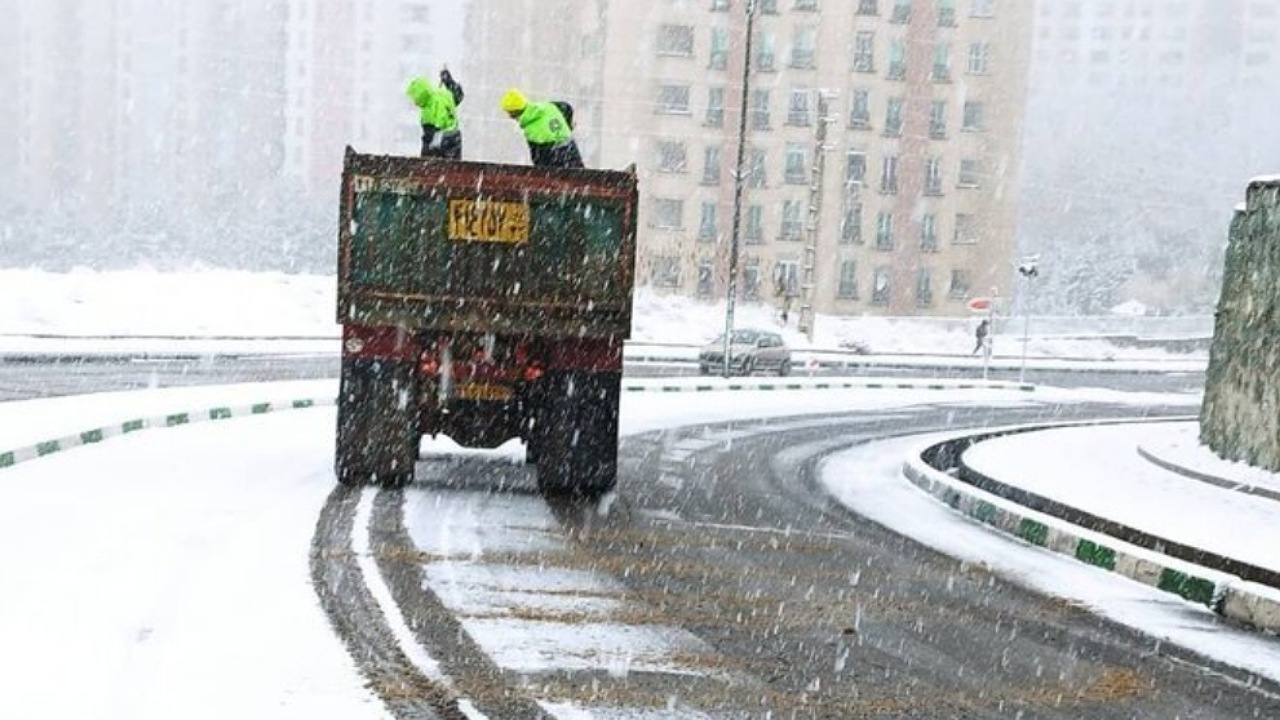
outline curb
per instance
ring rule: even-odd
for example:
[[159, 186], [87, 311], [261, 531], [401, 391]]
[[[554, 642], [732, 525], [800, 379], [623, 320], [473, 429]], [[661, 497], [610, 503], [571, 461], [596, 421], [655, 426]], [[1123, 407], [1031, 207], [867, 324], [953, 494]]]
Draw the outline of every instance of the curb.
[[1037, 386], [1030, 384], [991, 382], [971, 382], [943, 383], [935, 381], [892, 381], [872, 380], [830, 381], [807, 381], [746, 383], [738, 382], [684, 384], [636, 383], [622, 385], [623, 392], [658, 392], [662, 393], [736, 391], [780, 391], [830, 389], [907, 389], [930, 390], [1008, 390], [1024, 392], [1034, 392]]
[[[0, 469], [63, 451], [96, 443], [146, 429], [173, 427], [200, 422], [246, 417], [281, 411], [336, 405], [336, 396], [306, 398], [232, 406], [220, 406], [199, 410], [177, 412], [144, 418], [135, 418], [18, 448], [0, 452]], [[917, 382], [793, 382], [784, 383], [766, 382], [757, 384], [743, 383], [680, 385], [645, 383], [624, 384], [623, 391], [628, 393], [643, 392], [669, 393], [676, 392], [740, 391], [777, 391], [862, 388], [873, 389], [924, 389], [935, 390], [1002, 389], [1033, 391], [1035, 386], [1025, 385], [966, 383], [952, 384]]]
[[336, 404], [336, 397], [302, 398], [284, 401], [264, 402], [245, 405], [215, 407], [202, 410], [178, 412], [144, 418], [136, 418], [15, 449], [0, 452], [0, 469], [63, 451], [96, 443], [146, 429], [173, 427], [195, 423], [253, 416], [288, 410], [303, 409]]
[[1280, 491], [1234, 481], [1180, 466], [1171, 461], [1166, 460], [1139, 444], [1136, 452], [1147, 461], [1165, 470], [1224, 489], [1264, 498], [1273, 501], [1280, 501]]
[[911, 483], [959, 513], [1030, 544], [1122, 576], [1203, 606], [1221, 616], [1269, 633], [1280, 633], [1280, 591], [1239, 577], [1176, 559], [1105, 536], [1023, 507], [974, 487], [926, 464], [917, 452], [904, 461], [902, 473]]

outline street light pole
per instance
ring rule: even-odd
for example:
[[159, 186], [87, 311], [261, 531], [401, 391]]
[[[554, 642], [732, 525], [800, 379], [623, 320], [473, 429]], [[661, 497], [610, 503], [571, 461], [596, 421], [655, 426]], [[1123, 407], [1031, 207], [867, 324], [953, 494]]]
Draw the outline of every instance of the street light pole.
[[739, 240], [742, 198], [744, 185], [744, 171], [748, 105], [752, 43], [756, 0], [747, 0], [744, 58], [742, 68], [740, 113], [736, 165], [732, 223], [727, 290], [727, 303], [723, 349], [723, 376], [727, 378], [731, 374], [730, 359], [731, 336], [733, 332], [739, 256]]
[[1024, 319], [1024, 331], [1022, 347], [1022, 354], [1019, 378], [1020, 383], [1025, 382], [1025, 375], [1029, 341], [1030, 310], [1032, 279], [1038, 276], [1038, 255], [1024, 257], [1018, 268], [1019, 274], [1024, 278], [1024, 288], [1022, 300]]

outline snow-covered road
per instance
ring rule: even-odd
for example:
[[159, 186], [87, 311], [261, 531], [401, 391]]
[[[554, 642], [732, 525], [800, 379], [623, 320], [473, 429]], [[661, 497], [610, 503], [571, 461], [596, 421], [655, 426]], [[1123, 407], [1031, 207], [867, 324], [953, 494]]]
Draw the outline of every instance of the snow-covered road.
[[[332, 408], [320, 408], [144, 432], [9, 467], [0, 473], [8, 498], [0, 509], [0, 566], [6, 569], [0, 605], [0, 652], [7, 688], [0, 696], [0, 717], [45, 718], [253, 717], [380, 718], [388, 716], [329, 627], [308, 577], [308, 547], [320, 509], [332, 487]], [[1011, 542], [953, 515], [898, 478], [903, 445], [889, 444], [829, 462], [828, 481], [857, 510], [949, 552], [982, 544], [999, 545], [1008, 564], [1001, 570], [1031, 585], [1096, 607], [1120, 594], [1130, 611], [1113, 615], [1159, 637], [1209, 648], [1215, 658], [1280, 678], [1280, 659], [1273, 642], [1212, 626], [1212, 618], [1160, 594]], [[624, 434], [702, 422], [851, 410], [871, 412], [924, 403], [994, 406], [1126, 399], [1136, 404], [1179, 401], [1167, 396], [1127, 397], [1117, 393], [1042, 391], [1031, 394], [974, 390], [826, 391], [627, 395], [623, 401]], [[22, 416], [0, 413], [0, 442], [9, 447], [40, 434], [77, 432], [101, 418], [209, 405], [217, 389], [201, 389], [21, 405]], [[332, 391], [332, 385], [305, 383], [224, 391], [237, 399]], [[485, 646], [510, 641], [512, 664], [537, 663], [538, 652], [513, 652], [536, 641], [493, 625]], [[471, 581], [446, 558], [430, 571], [443, 588]], [[483, 520], [452, 513], [454, 548]], [[610, 577], [571, 579], [607, 597]], [[442, 537], [428, 528], [414, 528], [418, 544], [440, 543]], [[581, 708], [549, 707], [557, 717], [585, 717]], [[591, 662], [619, 662], [605, 653], [577, 653]], [[858, 483], [849, 482], [849, 463], [859, 463]]]

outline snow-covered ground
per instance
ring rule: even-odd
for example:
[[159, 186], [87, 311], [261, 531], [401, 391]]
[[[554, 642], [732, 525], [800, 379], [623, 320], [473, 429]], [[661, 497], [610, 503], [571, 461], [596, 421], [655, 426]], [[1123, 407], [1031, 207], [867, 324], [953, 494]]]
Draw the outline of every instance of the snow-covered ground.
[[[0, 695], [0, 716], [32, 718], [262, 717], [386, 718], [327, 625], [309, 582], [307, 545], [320, 506], [332, 485], [332, 408], [315, 409], [149, 431], [19, 464], [0, 472], [8, 500], [0, 508], [0, 563], [11, 580], [0, 600], [0, 651], [9, 690]], [[1195, 647], [1219, 659], [1280, 680], [1280, 650], [1272, 640], [1222, 627], [1208, 611], [1151, 589], [1017, 543], [961, 518], [904, 482], [899, 472], [904, 454], [921, 439], [857, 448], [828, 462], [823, 472], [833, 493], [860, 511], [933, 545], [974, 556], [1039, 589], [1070, 598], [1166, 640]], [[879, 410], [924, 403], [995, 406], [1125, 399], [1125, 394], [1040, 388], [1037, 392], [905, 390], [736, 394], [732, 403], [708, 401], [707, 394], [628, 393], [623, 400], [623, 433], [699, 422], [853, 409]], [[78, 404], [58, 400], [0, 404], [0, 446], [9, 446], [33, 424], [59, 435], [82, 429], [90, 419], [147, 416], [223, 403], [332, 395], [333, 381], [222, 388], [193, 388], [83, 397]], [[566, 630], [493, 621], [496, 599], [453, 594], [456, 612], [488, 618], [478, 641], [500, 661], [527, 670], [564, 649], [580, 662], [614, 668], [620, 661], [606, 625], [595, 643]], [[467, 537], [499, 542], [490, 517], [451, 513], [451, 542], [469, 547]], [[1153, 517], [1177, 506], [1180, 487], [1148, 485], [1142, 508]], [[444, 592], [467, 581], [471, 558], [465, 554], [457, 566], [432, 566], [431, 574]], [[1011, 472], [1020, 472], [1041, 449], [1014, 445], [999, 454]], [[1215, 503], [1211, 494], [1198, 502], [1198, 515], [1237, 514], [1235, 501]], [[1092, 444], [1096, 462], [1119, 461], [1126, 444]], [[536, 496], [523, 498], [522, 528], [536, 522]], [[665, 646], [653, 638], [643, 656], [660, 666]], [[608, 578], [572, 578], [564, 581], [607, 588]], [[677, 649], [691, 637], [663, 636]], [[1140, 404], [1177, 397], [1130, 397]], [[418, 528], [421, 544], [439, 541]], [[64, 691], [68, 677], [76, 678], [76, 692]], [[495, 451], [517, 458], [519, 447]], [[561, 717], [585, 717], [575, 713], [560, 707]], [[1072, 484], [1060, 483], [1070, 502]]]
[[[333, 339], [339, 334], [335, 319], [335, 278], [324, 276], [253, 273], [210, 269], [181, 273], [161, 273], [148, 270], [101, 272], [88, 270], [66, 273], [5, 269], [0, 270], [0, 350], [31, 349], [33, 336], [59, 336], [60, 347], [119, 347], [120, 343], [103, 343], [102, 337], [176, 336], [183, 337]], [[878, 355], [925, 354], [973, 355], [975, 325], [981, 316], [954, 318], [817, 317], [813, 341], [798, 331], [795, 312], [784, 325], [776, 308], [760, 303], [739, 303], [735, 309], [735, 326], [779, 329], [794, 349], [837, 349], [855, 342]], [[1079, 319], [1032, 319], [1028, 356], [1035, 358], [1090, 358], [1099, 360], [1204, 361], [1204, 353], [1188, 354], [1147, 347], [1123, 347], [1088, 335], [1110, 334], [1136, 323], [1134, 318], [1093, 319], [1091, 330], [1079, 327]], [[636, 293], [632, 343], [703, 344], [724, 332], [725, 304], [661, 295], [642, 288]], [[997, 357], [1019, 358], [1022, 352], [1023, 318], [1012, 318], [996, 326], [1005, 333], [995, 337], [994, 352]], [[1148, 319], [1151, 333], [1175, 336], [1204, 335], [1206, 324], [1197, 318]], [[92, 336], [98, 345], [67, 345], [65, 336]], [[319, 342], [313, 348], [332, 351], [334, 344]], [[148, 348], [164, 348], [152, 341]]]
[[[319, 509], [332, 485], [332, 408], [320, 408], [147, 431], [0, 469], [6, 500], [0, 507], [0, 564], [7, 579], [0, 601], [0, 662], [7, 690], [0, 694], [0, 717], [43, 718], [251, 717], [382, 718], [388, 715], [362, 681], [318, 605], [308, 577], [308, 544]], [[848, 450], [824, 464], [825, 481], [834, 496], [861, 512], [943, 551], [977, 559], [1031, 586], [1065, 597], [1156, 636], [1280, 681], [1280, 652], [1274, 640], [1225, 627], [1202, 607], [1026, 545], [960, 517], [902, 480], [901, 461], [921, 438]], [[209, 272], [180, 276], [78, 273], [64, 276], [0, 270], [0, 333], [20, 343], [35, 335], [138, 335], [332, 336], [331, 279]], [[1203, 488], [1131, 459], [1138, 441], [1199, 469], [1257, 485], [1277, 481], [1272, 475], [1220, 461], [1193, 440], [1185, 424], [1163, 422], [1121, 438], [1111, 428], [1050, 445], [1088, 459], [1112, 492], [1142, 488], [1140, 502], [1124, 502], [1131, 523], [1160, 523], [1186, 510], [1183, 498], [1195, 491], [1199, 534], [1217, 526], [1221, 536], [1171, 537], [1210, 544], [1272, 564], [1274, 552], [1236, 524], [1244, 501], [1229, 490]], [[1039, 388], [1030, 394], [1005, 390], [739, 391], [726, 403], [720, 393], [627, 393], [623, 400], [623, 433], [738, 418], [795, 416], [827, 410], [881, 410], [926, 403], [991, 406], [1094, 401], [1185, 404], [1193, 415], [1198, 397]], [[125, 420], [179, 411], [300, 397], [333, 398], [334, 381], [172, 389], [0, 404], [0, 452]], [[1097, 484], [1077, 483], [1069, 462], [1037, 463], [1049, 450], [1027, 435], [978, 458], [986, 472], [1016, 484], [1021, 477], [1068, 503], [1097, 502]], [[636, 335], [648, 341], [697, 342], [718, 330], [717, 308], [642, 296], [637, 308]], [[527, 668], [539, 655], [514, 650], [582, 641], [559, 632], [538, 638], [502, 623], [484, 642], [513, 644], [506, 661]], [[743, 325], [774, 322], [770, 309], [739, 309]], [[619, 662], [598, 644], [573, 655], [606, 665]], [[1264, 532], [1270, 506], [1255, 498], [1245, 504]], [[1089, 341], [1072, 352], [1111, 352], [1110, 344]], [[435, 567], [433, 577], [462, 578], [461, 568]], [[967, 354], [971, 335], [956, 331], [953, 343]], [[559, 707], [557, 717], [587, 717], [578, 710]], [[947, 335], [940, 333], [927, 342], [935, 352]], [[607, 578], [576, 580], [607, 589]], [[418, 528], [419, 543], [434, 542]]]

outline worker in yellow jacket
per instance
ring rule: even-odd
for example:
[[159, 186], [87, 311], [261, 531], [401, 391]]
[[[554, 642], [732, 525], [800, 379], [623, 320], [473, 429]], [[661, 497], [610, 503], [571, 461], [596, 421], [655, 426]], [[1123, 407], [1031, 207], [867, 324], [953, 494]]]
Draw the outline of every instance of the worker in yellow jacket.
[[422, 128], [422, 157], [435, 157], [460, 160], [462, 153], [462, 140], [457, 115], [457, 106], [462, 102], [464, 95], [462, 88], [451, 75], [446, 67], [439, 74], [441, 84], [437, 85], [422, 75], [411, 79], [405, 92], [418, 109]]
[[510, 117], [518, 122], [530, 149], [533, 164], [540, 167], [583, 168], [584, 164], [573, 136], [573, 108], [565, 101], [530, 102], [518, 89], [512, 88], [506, 91], [501, 99], [501, 108]]

